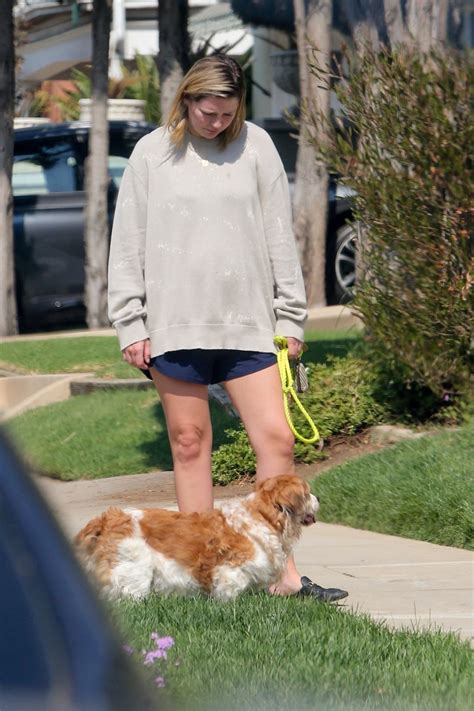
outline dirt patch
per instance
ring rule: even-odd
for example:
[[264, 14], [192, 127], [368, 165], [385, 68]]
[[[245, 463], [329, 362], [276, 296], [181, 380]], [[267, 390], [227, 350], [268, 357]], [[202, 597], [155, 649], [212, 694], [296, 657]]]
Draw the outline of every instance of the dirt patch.
[[303, 464], [297, 465], [297, 470], [298, 474], [307, 479], [311, 479], [328, 470], [349, 460], [368, 454], [379, 451], [385, 447], [380, 444], [375, 444], [371, 441], [368, 433], [360, 433], [352, 436], [336, 436], [331, 438], [331, 442], [326, 445], [323, 451], [327, 454], [327, 459], [315, 462], [311, 464]]

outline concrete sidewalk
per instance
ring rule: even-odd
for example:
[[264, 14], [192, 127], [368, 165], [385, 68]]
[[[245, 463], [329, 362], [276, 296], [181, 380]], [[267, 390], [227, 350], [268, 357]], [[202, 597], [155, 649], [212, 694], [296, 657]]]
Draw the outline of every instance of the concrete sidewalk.
[[[346, 331], [363, 328], [360, 320], [348, 306], [337, 305], [322, 307], [312, 307], [308, 309], [308, 318], [305, 327], [307, 331], [320, 329], [322, 330]], [[28, 341], [63, 338], [83, 336], [91, 337], [98, 336], [116, 336], [114, 328], [100, 328], [102, 329], [89, 330], [73, 329], [61, 331], [62, 330], [41, 333], [23, 334], [13, 336], [1, 337], [0, 344], [15, 341]]]
[[[463, 639], [471, 639], [473, 634], [473, 571], [474, 555], [468, 551], [354, 529], [344, 526], [319, 523], [305, 530], [295, 552], [298, 569], [322, 585], [340, 587], [349, 591], [349, 598], [344, 602], [347, 608], [367, 613], [376, 620], [384, 620], [392, 627], [415, 629], [438, 629], [457, 632]], [[73, 536], [85, 522], [109, 506], [164, 507], [175, 508], [175, 501], [168, 498], [173, 475], [170, 471], [89, 481], [63, 482], [40, 478], [38, 483], [68, 535]], [[222, 491], [216, 488], [216, 500]]]

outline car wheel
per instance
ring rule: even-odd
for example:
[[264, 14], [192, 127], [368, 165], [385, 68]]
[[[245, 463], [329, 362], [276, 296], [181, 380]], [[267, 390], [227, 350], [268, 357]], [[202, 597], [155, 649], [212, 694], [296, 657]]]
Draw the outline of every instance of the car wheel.
[[337, 229], [336, 236], [336, 241], [334, 259], [334, 295], [336, 303], [345, 303], [353, 299], [356, 282], [357, 236], [357, 230], [354, 224], [344, 223]]

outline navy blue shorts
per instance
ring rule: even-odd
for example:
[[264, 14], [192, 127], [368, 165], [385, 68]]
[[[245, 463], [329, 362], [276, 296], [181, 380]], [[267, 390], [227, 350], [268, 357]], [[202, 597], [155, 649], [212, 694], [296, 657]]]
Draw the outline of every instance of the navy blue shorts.
[[[206, 385], [223, 382], [257, 372], [276, 363], [276, 355], [272, 353], [265, 353], [253, 351], [249, 351], [218, 349], [192, 349], [171, 351], [151, 359], [150, 367], [154, 367], [159, 372], [169, 377], [184, 381]], [[143, 371], [147, 377], [151, 377], [149, 371]]]

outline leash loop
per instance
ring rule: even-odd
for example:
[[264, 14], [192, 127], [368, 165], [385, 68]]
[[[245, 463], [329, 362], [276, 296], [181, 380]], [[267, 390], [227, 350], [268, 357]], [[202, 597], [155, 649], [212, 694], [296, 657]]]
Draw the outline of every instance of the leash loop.
[[[303, 406], [295, 390], [292, 370], [290, 365], [288, 347], [288, 342], [286, 337], [276, 336], [273, 341], [277, 347], [277, 361], [281, 383], [282, 383], [284, 411], [289, 426], [295, 438], [306, 444], [313, 444], [320, 440], [320, 434], [314, 422], [309, 414]], [[297, 431], [291, 418], [290, 407], [290, 399], [292, 399], [308, 423], [312, 433], [310, 437], [306, 437]]]

